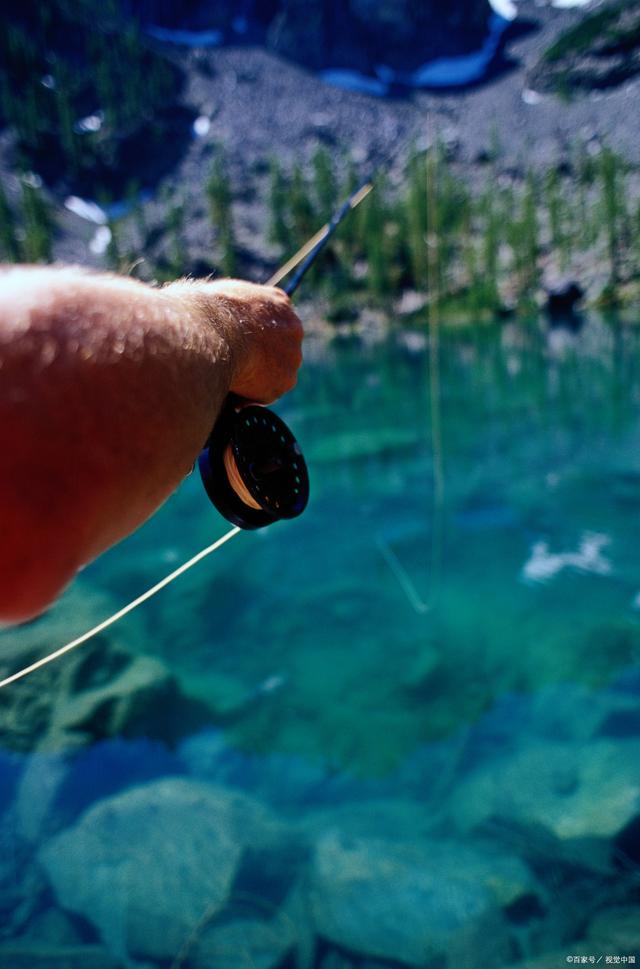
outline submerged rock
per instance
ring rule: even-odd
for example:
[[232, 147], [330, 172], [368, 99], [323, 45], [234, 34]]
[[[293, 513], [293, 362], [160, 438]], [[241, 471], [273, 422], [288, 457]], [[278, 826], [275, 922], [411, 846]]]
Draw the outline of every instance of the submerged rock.
[[329, 830], [339, 830], [342, 835], [348, 838], [363, 838], [396, 843], [414, 843], [428, 837], [433, 830], [434, 824], [432, 813], [425, 803], [402, 797], [378, 797], [374, 796], [365, 799], [349, 801], [343, 804], [338, 803], [326, 806], [315, 804], [308, 807], [299, 824], [299, 829], [308, 840], [315, 843]]
[[51, 907], [40, 913], [30, 920], [25, 931], [20, 937], [19, 942], [42, 946], [46, 945], [61, 947], [73, 947], [82, 946], [85, 941], [71, 917], [60, 909]]
[[[73, 749], [113, 736], [146, 736], [171, 743], [211, 719], [205, 706], [187, 698], [168, 669], [157, 659], [131, 651], [130, 642], [139, 646], [144, 637], [141, 626], [134, 623], [101, 634], [81, 647], [6, 689], [0, 707], [0, 734], [6, 747], [18, 751]], [[88, 629], [111, 612], [113, 604], [107, 597], [73, 587], [53, 614], [0, 634], [0, 677], [10, 675], [49, 653], [70, 639], [69, 614], [74, 616], [74, 630]]]
[[12, 802], [16, 785], [20, 776], [22, 767], [22, 760], [18, 755], [0, 749], [0, 820], [3, 813], [9, 806]]
[[353, 779], [330, 770], [326, 765], [314, 763], [300, 756], [277, 753], [261, 754], [248, 753], [231, 746], [220, 731], [207, 730], [184, 740], [178, 750], [188, 773], [204, 780], [246, 791], [277, 809], [295, 813], [302, 809], [306, 812], [309, 804], [338, 801], [342, 798], [352, 796], [358, 785]]
[[34, 757], [28, 761], [20, 780], [12, 813], [16, 831], [21, 838], [31, 844], [37, 841], [46, 827], [55, 811], [53, 806], [68, 774], [69, 766], [68, 758], [63, 754], [53, 754]]
[[[0, 941], [14, 938], [24, 932], [27, 925], [41, 907], [43, 897], [47, 888], [46, 880], [40, 868], [33, 863], [32, 852], [16, 832], [13, 813], [11, 809], [0, 815]], [[0, 966], [4, 969], [4, 964], [0, 958]]]
[[35, 753], [29, 757], [18, 784], [11, 814], [16, 833], [30, 845], [35, 845], [73, 823], [90, 805], [129, 787], [134, 784], [139, 785], [169, 774], [183, 773], [180, 763], [163, 744], [142, 739], [131, 740], [113, 739], [73, 752]]
[[587, 932], [587, 937], [592, 946], [599, 951], [616, 953], [620, 955], [637, 955], [640, 948], [640, 906], [620, 906], [603, 910], [596, 915], [590, 923]]
[[123, 963], [117, 960], [100, 946], [89, 945], [53, 947], [40, 943], [11, 943], [0, 946], [0, 966], [10, 969], [89, 969], [123, 969]]
[[424, 842], [418, 847], [365, 838], [350, 837], [335, 829], [326, 832], [317, 845], [312, 869], [310, 894], [313, 916], [319, 935], [333, 944], [374, 958], [394, 960], [411, 965], [422, 965], [462, 946], [475, 947], [479, 964], [484, 950], [481, 936], [492, 925], [492, 942], [500, 938], [504, 944], [503, 959], [509, 949], [509, 939], [499, 909], [531, 889], [531, 878], [525, 866], [515, 859], [451, 842]]
[[387, 455], [401, 451], [414, 449], [420, 442], [419, 432], [411, 429], [398, 427], [377, 427], [373, 429], [358, 429], [341, 433], [327, 434], [306, 451], [310, 454], [310, 461], [320, 464], [342, 463], [346, 460], [353, 461], [373, 458], [381, 459]]
[[108, 948], [121, 958], [128, 954], [159, 959], [174, 958], [205, 913], [211, 916], [226, 903], [244, 845], [261, 842], [269, 837], [269, 819], [265, 811], [249, 798], [209, 785], [178, 778], [170, 778], [132, 789], [92, 807], [73, 828], [67, 829], [47, 843], [39, 855], [61, 906], [83, 916], [96, 927]]
[[457, 785], [451, 797], [450, 811], [459, 829], [466, 831], [492, 819], [503, 819], [541, 825], [561, 839], [585, 837], [613, 837], [640, 813], [640, 737], [612, 741], [603, 737], [583, 744], [570, 742], [536, 742], [485, 762]]
[[189, 966], [193, 969], [269, 969], [275, 969], [292, 950], [295, 942], [295, 933], [293, 925], [285, 920], [239, 919], [226, 924], [205, 928], [194, 946], [193, 952], [189, 957]]

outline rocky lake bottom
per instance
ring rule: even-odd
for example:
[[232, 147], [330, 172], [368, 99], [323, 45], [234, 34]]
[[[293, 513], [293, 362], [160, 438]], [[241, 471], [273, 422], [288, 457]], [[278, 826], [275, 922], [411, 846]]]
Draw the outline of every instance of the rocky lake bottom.
[[[637, 320], [588, 315], [576, 332], [538, 319], [445, 329], [435, 356], [424, 328], [365, 339], [354, 334], [310, 342], [299, 386], [277, 408], [301, 441], [311, 474], [312, 502], [302, 519], [238, 537], [147, 605], [88, 644], [0, 693], [0, 966], [7, 969], [211, 969], [387, 969], [437, 967], [549, 969], [570, 963], [632, 963], [640, 960], [640, 339]], [[50, 614], [21, 628], [0, 631], [0, 674], [7, 675], [98, 622], [226, 530], [194, 474], [145, 528], [87, 568]]]

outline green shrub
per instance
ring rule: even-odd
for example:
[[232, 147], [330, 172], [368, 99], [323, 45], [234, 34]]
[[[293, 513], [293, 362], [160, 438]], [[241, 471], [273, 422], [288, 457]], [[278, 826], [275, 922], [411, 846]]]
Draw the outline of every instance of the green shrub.
[[7, 199], [2, 183], [0, 181], [0, 258], [9, 262], [19, 262], [21, 258], [21, 249], [16, 230], [16, 219]]
[[221, 268], [224, 276], [234, 276], [236, 269], [236, 258], [232, 206], [232, 196], [230, 184], [222, 151], [218, 149], [215, 156], [211, 173], [206, 187], [209, 203], [212, 222], [216, 232], [221, 252]]

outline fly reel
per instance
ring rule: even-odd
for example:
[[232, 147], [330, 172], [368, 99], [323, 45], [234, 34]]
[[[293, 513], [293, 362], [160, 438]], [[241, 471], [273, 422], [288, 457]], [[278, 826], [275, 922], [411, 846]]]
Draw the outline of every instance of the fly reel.
[[297, 440], [283, 420], [266, 407], [245, 402], [231, 394], [227, 399], [204, 449], [199, 456], [199, 469], [205, 489], [212, 503], [226, 519], [243, 529], [259, 529], [280, 520], [296, 518], [305, 510], [309, 496], [309, 479], [306, 464]]

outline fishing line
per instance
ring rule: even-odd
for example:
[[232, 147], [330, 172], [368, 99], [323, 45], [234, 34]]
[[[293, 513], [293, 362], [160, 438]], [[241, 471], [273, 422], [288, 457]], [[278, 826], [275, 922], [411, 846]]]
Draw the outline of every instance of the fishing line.
[[[245, 529], [259, 528], [283, 518], [297, 517], [306, 507], [308, 495], [308, 476], [300, 448], [286, 424], [267, 408], [240, 401], [230, 394], [199, 460], [202, 479], [211, 502], [235, 525], [230, 531], [195, 555], [141, 595], [90, 630], [44, 657], [0, 681], [0, 689], [32, 673], [88, 641], [138, 607]], [[299, 270], [283, 290], [290, 296], [297, 289], [303, 277], [348, 213], [363, 201], [373, 188], [372, 181], [368, 180], [347, 199], [330, 220], [271, 277], [267, 285], [275, 285], [295, 267]], [[265, 495], [265, 487], [272, 493]]]
[[138, 597], [105, 620], [82, 635], [30, 665], [0, 681], [0, 689], [24, 677], [86, 642], [119, 620], [152, 597], [203, 559], [215, 551], [239, 533], [241, 529], [236, 526], [216, 541], [195, 555]]
[[412, 607], [417, 614], [424, 614], [430, 610], [431, 606], [430, 602], [425, 602], [420, 596], [409, 574], [402, 564], [397, 555], [389, 545], [381, 536], [376, 537], [376, 544], [382, 556], [397, 580]]

